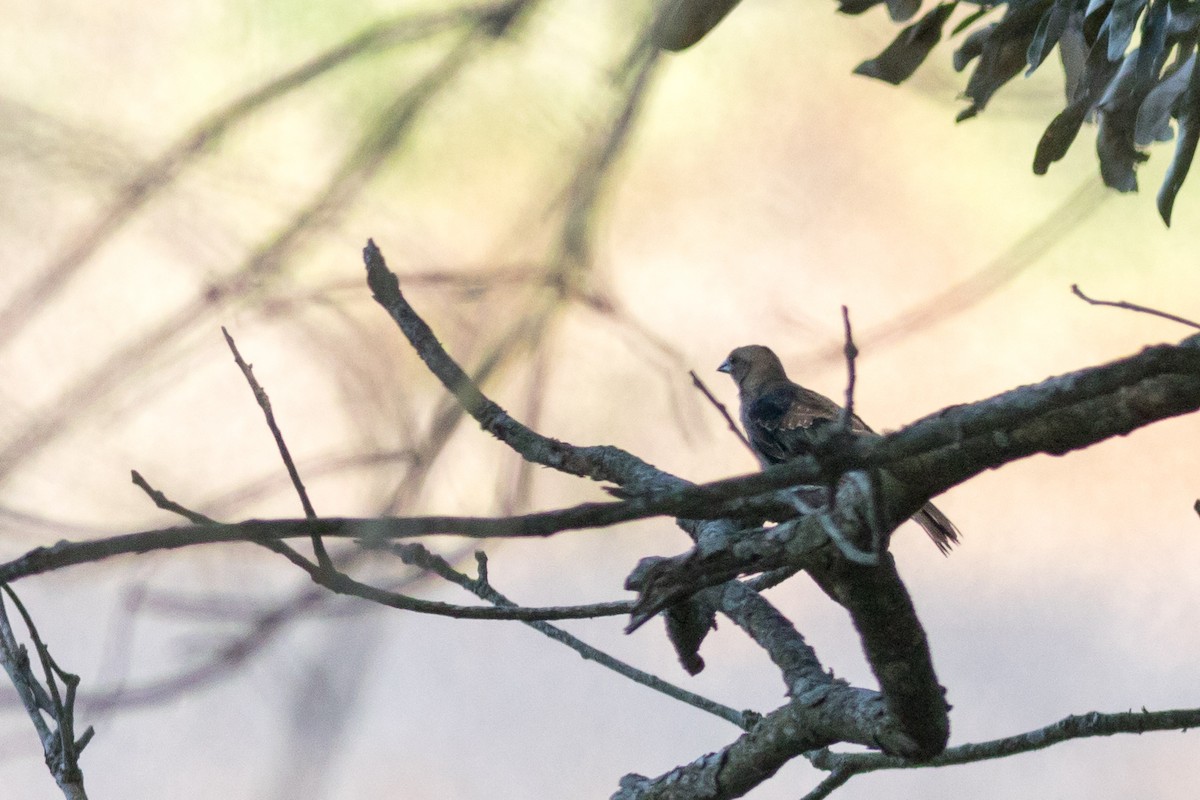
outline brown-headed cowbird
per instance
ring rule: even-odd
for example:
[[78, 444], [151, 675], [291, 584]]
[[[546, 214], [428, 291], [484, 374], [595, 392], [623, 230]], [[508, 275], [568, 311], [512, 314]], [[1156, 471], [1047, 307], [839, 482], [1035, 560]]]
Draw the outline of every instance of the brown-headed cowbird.
[[[718, 370], [730, 374], [738, 387], [741, 406], [741, 420], [750, 443], [763, 467], [784, 462], [808, 452], [811, 446], [810, 429], [818, 421], [838, 421], [842, 408], [828, 398], [789, 380], [781, 362], [773, 351], [762, 345], [749, 345], [734, 349]], [[943, 554], [959, 541], [958, 531], [951, 521], [931, 503], [924, 506], [913, 518], [927, 533]], [[872, 432], [857, 415], [852, 415], [851, 426], [853, 431]]]

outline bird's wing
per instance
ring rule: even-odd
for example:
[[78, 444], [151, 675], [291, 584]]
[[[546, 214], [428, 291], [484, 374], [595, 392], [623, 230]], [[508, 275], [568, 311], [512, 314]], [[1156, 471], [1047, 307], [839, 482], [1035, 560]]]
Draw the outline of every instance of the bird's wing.
[[[816, 422], [838, 420], [842, 408], [824, 396], [789, 381], [779, 381], [763, 386], [743, 407], [743, 421], [752, 444], [765, 464], [780, 463], [807, 452], [811, 442], [810, 430]], [[852, 418], [852, 429], [856, 431], [871, 431], [855, 414]]]
[[829, 409], [811, 403], [810, 392], [787, 380], [763, 387], [744, 407], [744, 423], [751, 442], [764, 464], [774, 464], [789, 460], [807, 451], [809, 444], [809, 429], [815, 420], [829, 417]]

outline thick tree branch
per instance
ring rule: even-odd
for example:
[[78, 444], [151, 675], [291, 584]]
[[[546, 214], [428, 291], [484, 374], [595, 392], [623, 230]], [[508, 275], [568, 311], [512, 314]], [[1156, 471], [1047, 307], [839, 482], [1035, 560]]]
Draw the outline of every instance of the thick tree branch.
[[819, 559], [805, 569], [826, 593], [849, 612], [860, 639], [869, 664], [891, 711], [906, 734], [912, 737], [917, 749], [905, 754], [912, 758], [927, 759], [942, 751], [949, 737], [949, 709], [944, 697], [945, 690], [938, 683], [925, 633], [890, 553], [884, 552], [878, 566], [866, 567], [838, 557]]
[[373, 241], [369, 241], [363, 251], [367, 272], [367, 280], [377, 302], [388, 312], [432, 372], [481, 426], [520, 454], [526, 460], [570, 474], [646, 491], [684, 486], [686, 482], [662, 472], [633, 455], [614, 447], [576, 447], [538, 434], [510, 416], [498, 405], [483, 395], [457, 363], [446, 353], [429, 327], [411, 307], [400, 291], [398, 279], [388, 268], [380, 251]]
[[830, 679], [825, 685], [798, 696], [763, 718], [754, 728], [720, 751], [703, 756], [689, 764], [653, 779], [637, 775], [626, 775], [612, 800], [717, 800], [740, 797], [769, 778], [788, 761], [805, 752], [840, 741], [857, 743], [897, 753], [914, 752], [919, 749], [901, 728], [878, 693], [849, 686], [841, 681]]

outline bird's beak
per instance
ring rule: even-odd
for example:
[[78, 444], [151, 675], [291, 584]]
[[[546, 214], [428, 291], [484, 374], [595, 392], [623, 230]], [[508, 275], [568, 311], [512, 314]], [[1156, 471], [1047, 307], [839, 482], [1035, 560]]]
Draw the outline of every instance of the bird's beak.
[[722, 372], [727, 374], [732, 372], [732, 366], [729, 357], [718, 367], [717, 371]]

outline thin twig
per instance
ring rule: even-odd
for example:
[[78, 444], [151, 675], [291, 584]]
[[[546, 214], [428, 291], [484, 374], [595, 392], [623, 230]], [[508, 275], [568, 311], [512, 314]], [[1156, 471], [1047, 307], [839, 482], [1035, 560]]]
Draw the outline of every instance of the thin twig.
[[822, 800], [849, 781], [857, 772], [847, 769], [835, 769], [800, 800]]
[[[266, 422], [275, 442], [286, 469], [299, 498], [307, 519], [316, 519], [317, 515], [304, 486], [281, 431], [276, 422], [268, 395], [253, 375], [252, 367], [242, 358], [234, 340], [223, 325], [221, 330], [239, 368], [250, 387], [265, 417]], [[319, 566], [323, 569], [332, 570], [333, 565], [320, 536], [315, 533], [311, 537], [312, 546]]]
[[856, 774], [888, 769], [929, 768], [966, 764], [1036, 751], [1071, 740], [1121, 734], [1141, 734], [1153, 731], [1188, 730], [1200, 726], [1200, 708], [1151, 711], [1146, 710], [1109, 713], [1093, 712], [1065, 717], [1047, 726], [1003, 738], [951, 747], [930, 759], [916, 762], [879, 753], [837, 753], [827, 750], [816, 751], [809, 756], [814, 766], [835, 772], [846, 771]]
[[1182, 324], [1200, 330], [1200, 323], [1170, 313], [1125, 301], [1109, 301], [1093, 299], [1085, 294], [1076, 284], [1072, 284], [1071, 291], [1078, 297], [1091, 305], [1108, 306], [1152, 315]]
[[694, 385], [717, 410], [725, 420], [730, 429], [743, 445], [754, 455], [754, 450], [748, 439], [737, 425], [724, 404], [718, 400], [699, 377], [693, 369], [688, 371]]
[[11, 680], [37, 731], [40, 740], [44, 743], [51, 738], [52, 734], [42, 712], [53, 713], [54, 709], [50, 695], [33, 674], [30, 665], [27, 649], [17, 641], [7, 614], [7, 609], [2, 597], [0, 597], [0, 665], [3, 665]]
[[132, 482], [145, 492], [155, 504], [159, 508], [178, 515], [197, 525], [212, 524], [218, 524], [215, 520], [205, 515], [187, 508], [167, 498], [163, 492], [152, 487], [137, 470], [131, 470]]
[[[200, 513], [185, 507], [169, 498], [162, 492], [152, 487], [137, 470], [131, 470], [132, 482], [143, 490], [152, 500], [158, 508], [174, 513], [188, 520], [197, 525], [221, 525], [217, 521]], [[278, 539], [260, 539], [253, 542], [273, 552], [293, 558], [303, 558], [286, 543]], [[313, 533], [309, 538], [317, 538], [318, 534]]]
[[[415, 598], [362, 583], [341, 572], [324, 570], [305, 560], [288, 556], [292, 562], [307, 572], [314, 581], [337, 593], [357, 597], [387, 607], [458, 618], [529, 621], [555, 619], [588, 619], [605, 616], [614, 616], [629, 613], [634, 605], [629, 600], [573, 606], [545, 607], [498, 607], [464, 606]], [[370, 541], [359, 543], [370, 547]]]
[[[743, 713], [671, 684], [622, 662], [556, 627], [536, 618], [521, 620], [545, 635], [576, 650], [581, 655], [642, 684], [727, 720], [745, 729], [748, 724]], [[425, 602], [394, 592], [363, 584], [336, 570], [324, 568], [314, 564], [281, 542], [263, 543], [282, 546], [276, 550], [309, 574], [315, 582], [339, 594], [346, 594], [396, 608], [419, 610], [416, 606]], [[527, 612], [492, 588], [487, 582], [485, 561], [480, 552], [480, 578], [473, 580], [456, 570], [446, 561], [418, 544], [396, 544], [388, 548], [407, 563], [421, 567], [463, 587], [492, 604], [497, 610], [506, 609], [516, 612]], [[135, 471], [134, 482], [148, 494], [160, 508], [173, 511], [194, 521], [208, 521], [203, 515], [193, 512], [170, 500], [160, 491], [154, 489]], [[614, 610], [613, 604], [599, 604], [562, 608], [573, 612], [572, 618], [592, 618], [613, 613], [626, 614], [633, 604], [620, 602]], [[459, 606], [464, 611], [475, 607]]]
[[847, 382], [845, 394], [845, 401], [841, 414], [839, 423], [841, 428], [847, 432], [851, 432], [854, 419], [854, 399], [856, 383], [856, 360], [859, 351], [853, 340], [851, 324], [847, 305], [841, 306], [844, 328], [844, 346], [843, 351], [847, 369]]
[[[749, 722], [746, 714], [682, 688], [636, 668], [590, 645], [558, 627], [539, 620], [523, 620], [524, 623], [546, 636], [574, 650], [587, 660], [591, 660], [627, 678], [687, 704], [722, 718], [744, 729], [748, 729]], [[490, 584], [487, 573], [487, 558], [481, 550], [476, 553], [479, 576], [473, 579], [455, 569], [445, 560], [418, 543], [394, 543], [387, 548], [405, 563], [426, 569], [463, 588], [497, 607], [514, 608], [519, 607]]]
[[[629, 612], [634, 604], [628, 600], [585, 605], [552, 607], [502, 608], [458, 605], [416, 598], [361, 583], [333, 568], [324, 568], [306, 558], [275, 536], [256, 536], [252, 535], [212, 541], [248, 541], [265, 547], [283, 556], [306, 572], [317, 583], [339, 594], [354, 596], [397, 609], [460, 618], [508, 620], [579, 619], [621, 615]], [[161, 492], [151, 487], [141, 475], [134, 470], [134, 482], [153, 499], [158, 506], [191, 519], [209, 519], [170, 500]], [[360, 545], [367, 548], [378, 547], [383, 538], [376, 534], [378, 520], [363, 520], [358, 533]], [[195, 528], [166, 529], [162, 531], [198, 530], [204, 528], [220, 530], [243, 528], [257, 523], [252, 521], [235, 525], [226, 525], [209, 521]], [[303, 525], [326, 525], [332, 518], [296, 521]], [[328, 533], [323, 528], [307, 532], [310, 537]], [[128, 552], [142, 552], [145, 548], [135, 547]], [[60, 543], [54, 547], [59, 548], [68, 543]]]

